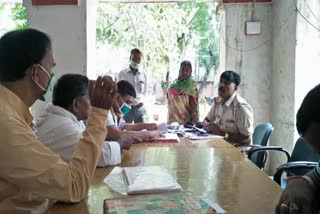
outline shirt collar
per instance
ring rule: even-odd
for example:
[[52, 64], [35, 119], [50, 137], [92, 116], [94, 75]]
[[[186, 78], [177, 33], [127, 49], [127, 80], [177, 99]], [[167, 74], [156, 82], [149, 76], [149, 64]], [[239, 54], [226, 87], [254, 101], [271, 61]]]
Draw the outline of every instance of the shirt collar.
[[[130, 65], [128, 69], [127, 68], [127, 73], [133, 73], [133, 72], [130, 67]], [[139, 68], [136, 74], [141, 73]]]
[[234, 100], [235, 98], [237, 93], [235, 92], [227, 101], [225, 104], [228, 108]]
[[9, 106], [11, 106], [13, 110], [16, 110], [18, 114], [22, 116], [28, 124], [32, 125], [32, 122], [33, 118], [28, 108], [24, 102], [13, 92], [4, 86], [0, 84], [0, 90], [1, 98], [7, 102]]

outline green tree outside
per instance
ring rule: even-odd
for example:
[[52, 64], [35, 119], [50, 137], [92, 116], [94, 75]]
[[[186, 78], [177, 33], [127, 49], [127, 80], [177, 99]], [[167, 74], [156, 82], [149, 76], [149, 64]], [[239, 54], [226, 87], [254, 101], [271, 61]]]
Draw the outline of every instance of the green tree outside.
[[195, 53], [194, 70], [202, 83], [200, 90], [206, 82], [210, 73], [215, 71], [218, 65], [219, 54], [218, 39], [218, 19], [215, 13], [216, 3], [210, 2], [188, 2], [184, 3], [141, 3], [137, 4], [123, 3], [100, 3], [98, 8], [97, 29], [97, 41], [98, 47], [106, 43], [115, 47], [127, 48], [128, 50], [135, 46], [143, 50], [144, 56], [144, 60], [145, 66], [157, 82], [161, 81], [164, 91], [168, 85], [165, 75], [168, 72], [173, 73], [177, 73], [181, 61], [187, 53], [191, 51]]

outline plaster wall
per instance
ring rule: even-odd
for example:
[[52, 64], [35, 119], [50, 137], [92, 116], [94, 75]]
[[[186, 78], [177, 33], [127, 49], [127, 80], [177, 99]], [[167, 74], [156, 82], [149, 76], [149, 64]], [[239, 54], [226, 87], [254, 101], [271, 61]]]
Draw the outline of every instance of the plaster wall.
[[221, 19], [222, 27], [220, 32], [221, 56], [221, 66], [219, 70], [221, 74], [225, 70], [233, 70], [240, 74], [242, 81], [239, 88], [240, 95], [243, 96], [252, 107], [254, 111], [254, 120], [255, 124], [261, 122], [270, 121], [271, 117], [270, 113], [271, 105], [271, 81], [272, 59], [271, 55], [272, 51], [272, 3], [257, 3], [256, 6], [254, 20], [261, 22], [261, 34], [257, 35], [245, 35], [245, 23], [251, 20], [252, 8], [252, 4], [248, 3], [243, 3], [241, 4], [226, 4], [223, 6], [222, 21]]
[[[68, 73], [78, 73], [83, 75], [87, 75], [87, 69], [94, 69], [94, 65], [95, 43], [95, 1], [79, 0], [79, 4], [74, 6], [56, 5], [58, 6], [33, 6], [30, 0], [24, 0], [23, 3], [27, 10], [28, 27], [40, 30], [48, 34], [52, 39], [52, 45], [54, 57], [57, 64], [54, 71], [58, 79], [62, 75]], [[31, 111], [35, 119], [42, 113], [47, 102], [38, 101], [31, 107]]]

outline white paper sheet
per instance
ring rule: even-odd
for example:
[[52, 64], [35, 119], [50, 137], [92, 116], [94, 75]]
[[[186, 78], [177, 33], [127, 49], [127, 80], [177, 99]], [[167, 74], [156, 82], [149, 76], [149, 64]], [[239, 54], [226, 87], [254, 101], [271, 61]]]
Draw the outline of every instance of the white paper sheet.
[[205, 136], [201, 136], [200, 134], [200, 136], [194, 133], [185, 133], [185, 137], [192, 140], [198, 140], [213, 139], [221, 139], [225, 137], [218, 135], [208, 134]]
[[125, 195], [128, 194], [153, 193], [168, 192], [174, 191], [178, 191], [182, 190], [181, 186], [177, 182], [171, 175], [167, 170], [159, 166], [143, 166], [139, 167], [125, 167], [123, 168], [119, 167], [115, 167], [107, 177], [103, 180], [109, 187], [115, 191]]
[[227, 212], [225, 210], [221, 208], [219, 204], [215, 203], [211, 200], [207, 198], [200, 198], [205, 202], [216, 211], [217, 214], [222, 214]]
[[159, 166], [144, 166], [140, 167], [123, 167], [123, 173], [128, 185], [127, 188], [127, 194], [155, 193], [164, 192], [178, 191], [182, 190], [181, 186], [177, 183], [175, 179], [171, 176], [167, 170]]
[[158, 130], [159, 128], [160, 133], [164, 134], [168, 132], [167, 125], [166, 123], [160, 123], [158, 124], [157, 125]]

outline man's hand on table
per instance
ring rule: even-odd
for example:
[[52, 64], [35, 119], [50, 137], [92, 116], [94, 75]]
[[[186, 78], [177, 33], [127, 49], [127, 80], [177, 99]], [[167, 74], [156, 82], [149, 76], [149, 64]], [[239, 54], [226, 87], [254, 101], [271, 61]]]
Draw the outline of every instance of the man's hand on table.
[[209, 133], [217, 135], [224, 136], [224, 134], [225, 134], [215, 122], [208, 122], [206, 123], [205, 124], [204, 129]]
[[139, 143], [143, 141], [139, 138], [135, 136], [133, 136], [129, 134], [121, 134], [120, 138], [116, 141], [120, 144], [121, 149], [130, 149], [130, 147], [131, 147], [133, 143]]

